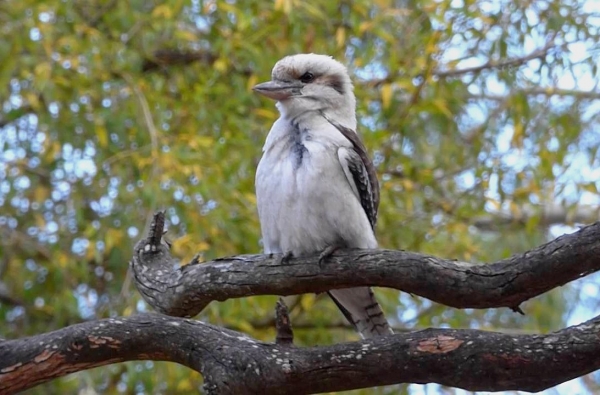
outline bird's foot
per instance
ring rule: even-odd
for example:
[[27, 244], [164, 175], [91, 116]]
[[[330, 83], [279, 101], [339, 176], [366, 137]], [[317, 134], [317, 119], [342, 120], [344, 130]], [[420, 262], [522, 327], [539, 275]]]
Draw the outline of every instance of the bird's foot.
[[[288, 263], [291, 258], [293, 258], [293, 254], [292, 251], [288, 251], [280, 255], [279, 254], [275, 261], [276, 265], [283, 265]], [[270, 254], [271, 256], [274, 254]]]
[[332, 256], [334, 252], [340, 248], [340, 247], [336, 245], [332, 245], [327, 247], [323, 250], [319, 256], [319, 267], [322, 267], [326, 259]]

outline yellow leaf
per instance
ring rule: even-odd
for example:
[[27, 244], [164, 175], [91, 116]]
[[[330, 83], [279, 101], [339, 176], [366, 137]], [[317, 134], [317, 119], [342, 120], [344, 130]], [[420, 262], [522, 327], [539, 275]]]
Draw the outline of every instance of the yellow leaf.
[[182, 30], [180, 29], [175, 31], [175, 37], [184, 40], [191, 42], [194, 42], [198, 40], [198, 37], [193, 32], [186, 30]]
[[59, 38], [55, 44], [57, 48], [72, 48], [70, 49], [77, 47], [78, 42], [77, 41], [74, 36], [64, 36], [60, 38]]
[[36, 202], [42, 202], [46, 199], [47, 199], [49, 195], [49, 189], [45, 187], [40, 185], [35, 188], [34, 194], [34, 198]]
[[362, 22], [359, 26], [359, 33], [362, 34], [366, 31], [372, 29], [370, 28], [374, 25], [373, 24], [372, 22]]
[[509, 205], [509, 209], [514, 218], [517, 219], [521, 218], [521, 209], [514, 201], [510, 201]]
[[414, 206], [413, 199], [409, 198], [405, 200], [406, 208], [406, 212], [410, 214], [411, 213], [413, 212], [414, 208]]
[[218, 6], [221, 11], [229, 12], [234, 14], [238, 12], [238, 8], [237, 7], [231, 4], [227, 4], [226, 2], [217, 2]]
[[201, 166], [197, 165], [193, 165], [192, 169], [193, 173], [198, 179], [202, 179], [203, 177], [203, 170]]
[[36, 226], [40, 228], [44, 228], [46, 223], [46, 220], [40, 215], [36, 215], [35, 218], [35, 222]]
[[70, 261], [69, 257], [65, 254], [60, 254], [59, 253], [57, 261], [55, 258], [55, 262], [58, 262], [59, 267], [64, 268], [65, 268], [69, 265]]
[[40, 102], [39, 98], [36, 93], [31, 92], [27, 92], [23, 94], [25, 98], [31, 107], [36, 111], [40, 109]]
[[290, 0], [276, 0], [275, 2], [274, 9], [277, 11], [282, 11], [286, 14], [290, 14], [292, 6], [292, 1]]
[[56, 159], [59, 155], [62, 150], [62, 146], [60, 142], [53, 140], [48, 139], [46, 140], [49, 144], [46, 149], [46, 157], [49, 158]]
[[256, 195], [253, 193], [247, 193], [244, 195], [246, 200], [250, 202], [254, 205], [256, 204]]
[[257, 76], [254, 74], [252, 74], [248, 79], [247, 86], [247, 90], [250, 91], [257, 83]]
[[206, 242], [204, 241], [202, 241], [195, 245], [195, 248], [199, 251], [207, 251], [209, 248], [210, 250], [210, 245]]
[[429, 41], [425, 47], [425, 50], [427, 54], [432, 54], [436, 52], [437, 52], [437, 43], [433, 41]]
[[302, 296], [298, 296], [301, 298], [300, 303], [302, 307], [305, 311], [309, 311], [313, 308], [315, 300], [315, 297], [306, 295], [300, 295]]
[[99, 146], [102, 148], [106, 148], [108, 144], [108, 134], [107, 130], [105, 126], [101, 124], [96, 124], [95, 126], [95, 130], [96, 136], [98, 140]]
[[523, 145], [523, 140], [524, 128], [523, 124], [519, 122], [514, 125], [514, 130], [512, 138], [512, 144], [517, 147], [522, 147]]
[[186, 246], [191, 240], [191, 236], [187, 234], [175, 239], [171, 239], [167, 233], [168, 241], [169, 239], [172, 243], [172, 248], [175, 249], [181, 248], [182, 246]]
[[594, 194], [599, 194], [598, 186], [594, 183], [589, 183], [591, 184], [585, 184], [583, 187], [584, 190], [590, 192]]
[[152, 12], [152, 17], [157, 18], [171, 19], [173, 15], [172, 16], [172, 11], [170, 7], [168, 5], [164, 4], [163, 5], [157, 6]]
[[[423, 8], [424, 13], [428, 14], [432, 14], [437, 10], [439, 6], [437, 3], [433, 2], [430, 4], [424, 5]], [[480, 19], [482, 19], [485, 17], [482, 15], [478, 15], [479, 20]]]
[[214, 140], [212, 137], [204, 136], [198, 136], [196, 137], [190, 141], [190, 146], [193, 148], [208, 148], [214, 145]]
[[336, 32], [336, 43], [338, 47], [340, 47], [344, 46], [346, 38], [346, 33], [344, 28], [343, 27], [339, 27]]
[[227, 65], [227, 61], [221, 57], [214, 62], [213, 67], [216, 70], [222, 73], [226, 71], [227, 71], [228, 66]]
[[34, 71], [35, 77], [43, 81], [50, 79], [51, 71], [51, 66], [48, 62], [44, 62], [36, 65]]
[[96, 257], [96, 253], [97, 249], [96, 248], [96, 244], [94, 241], [90, 241], [90, 242], [87, 249], [86, 248], [85, 258], [87, 261], [91, 261]]
[[253, 326], [246, 321], [244, 320], [238, 320], [240, 321], [236, 321], [235, 324], [237, 327], [237, 329], [244, 333], [251, 333], [255, 330]]
[[193, 388], [191, 380], [183, 379], [185, 380], [180, 380], [178, 381], [177, 390], [178, 393], [188, 393], [193, 392]]
[[499, 210], [501, 206], [501, 204], [500, 202], [496, 200], [491, 198], [487, 198], [486, 201], [486, 203], [490, 204], [494, 210]]
[[276, 119], [278, 115], [275, 111], [269, 109], [263, 108], [257, 108], [253, 110], [256, 115], [269, 119]]
[[385, 109], [389, 108], [390, 104], [391, 104], [392, 92], [392, 87], [390, 83], [385, 83], [381, 88], [381, 96], [383, 108]]
[[449, 109], [444, 101], [440, 99], [435, 99], [434, 98], [433, 103], [438, 109], [441, 112], [447, 117], [449, 118], [453, 118], [453, 115]]
[[445, 200], [443, 200], [439, 203], [443, 211], [447, 213], [451, 213], [453, 207], [451, 203]]
[[62, 76], [57, 76], [54, 80], [55, 84], [59, 86], [67, 88], [71, 88], [73, 83], [72, 80], [66, 78]]
[[133, 307], [131, 306], [127, 306], [123, 311], [123, 315], [126, 316], [130, 316], [133, 312]]
[[115, 246], [119, 245], [123, 237], [123, 233], [121, 230], [113, 229], [108, 229], [105, 236], [105, 242], [106, 250], [110, 250]]
[[390, 2], [389, 0], [376, 0], [375, 3], [379, 7], [385, 10], [391, 7]]

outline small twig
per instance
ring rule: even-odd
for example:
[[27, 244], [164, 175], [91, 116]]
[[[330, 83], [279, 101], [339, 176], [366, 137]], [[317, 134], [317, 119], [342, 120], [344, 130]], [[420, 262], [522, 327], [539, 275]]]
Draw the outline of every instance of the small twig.
[[290, 322], [288, 309], [283, 299], [280, 297], [276, 305], [276, 344], [288, 346], [293, 345], [293, 333]]
[[0, 118], [0, 128], [3, 128], [8, 125], [15, 122], [20, 119], [35, 112], [34, 108], [30, 105], [25, 105], [21, 107], [7, 112], [3, 118]]
[[557, 96], [570, 96], [580, 100], [595, 100], [600, 99], [600, 92], [596, 90], [592, 89], [586, 91], [582, 90], [563, 89], [555, 87], [533, 87], [529, 88], [525, 88], [512, 91], [505, 95], [499, 95], [487, 93], [469, 95], [471, 99], [480, 99], [496, 101], [505, 101], [516, 94], [530, 96], [539, 95], [548, 97]]
[[[157, 177], [159, 169], [158, 159], [160, 154], [159, 147], [159, 140], [158, 131], [154, 123], [153, 116], [146, 98], [139, 86], [129, 74], [125, 73], [117, 73], [131, 88], [138, 100], [146, 127], [150, 137], [151, 145], [151, 167], [148, 179], [149, 183]], [[125, 276], [125, 280], [121, 289], [120, 295], [125, 298], [129, 289], [131, 274], [131, 268], [129, 268]], [[163, 215], [163, 226], [161, 226], [161, 235], [157, 238], [153, 239], [152, 241], [157, 240], [159, 244], [162, 236], [162, 229], [164, 226], [164, 212]], [[157, 250], [158, 244], [149, 243], [153, 251]], [[155, 201], [152, 201], [152, 206], [151, 211], [155, 211], [156, 205]], [[149, 225], [147, 221], [146, 224], [145, 229], [149, 229]]]
[[510, 308], [512, 311], [524, 316], [525, 314], [518, 304], [517, 306], [512, 307]]
[[441, 78], [451, 77], [480, 72], [487, 69], [499, 69], [511, 67], [518, 67], [532, 60], [541, 58], [547, 55], [550, 49], [557, 47], [552, 39], [545, 46], [534, 51], [527, 55], [521, 57], [511, 58], [499, 61], [494, 61], [490, 60], [487, 62], [478, 66], [459, 69], [439, 70], [434, 71], [434, 75]]
[[165, 215], [164, 211], [157, 211], [153, 216], [152, 220], [150, 224], [147, 238], [148, 242], [151, 246], [157, 246], [160, 244], [162, 237], [164, 233]]
[[[423, 80], [426, 80], [427, 74], [440, 78], [457, 77], [469, 74], [476, 74], [485, 70], [511, 68], [521, 66], [532, 60], [542, 58], [547, 55], [550, 50], [561, 46], [555, 45], [554, 36], [546, 45], [524, 56], [500, 60], [498, 61], [489, 60], [481, 65], [471, 67], [443, 70], [439, 69], [435, 69], [422, 74]], [[386, 83], [392, 83], [399, 75], [392, 73], [384, 78], [364, 80], [363, 83], [370, 87], [377, 88]]]
[[152, 147], [149, 143], [148, 145], [140, 146], [138, 149], [134, 150], [133, 149], [120, 151], [117, 153], [109, 157], [103, 162], [103, 166], [109, 166], [113, 164], [115, 162], [128, 157], [130, 156], [137, 155], [141, 153], [144, 153], [145, 150], [149, 148], [151, 149]]

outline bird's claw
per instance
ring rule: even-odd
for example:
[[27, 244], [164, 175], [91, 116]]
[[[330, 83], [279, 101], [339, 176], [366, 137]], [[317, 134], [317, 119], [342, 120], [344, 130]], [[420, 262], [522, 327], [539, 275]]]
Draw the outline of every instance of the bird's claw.
[[288, 251], [280, 255], [276, 258], [276, 264], [279, 265], [287, 264], [292, 257], [293, 259], [293, 253], [290, 251]]
[[319, 262], [319, 266], [321, 269], [326, 259], [332, 256], [335, 251], [339, 249], [339, 246], [333, 245], [331, 245], [324, 249], [320, 254], [318, 264]]

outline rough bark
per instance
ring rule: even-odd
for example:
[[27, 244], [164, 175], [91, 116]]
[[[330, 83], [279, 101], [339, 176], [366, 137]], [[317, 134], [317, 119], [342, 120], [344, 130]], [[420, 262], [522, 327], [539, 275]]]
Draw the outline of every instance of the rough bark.
[[582, 228], [573, 234], [565, 235], [527, 252], [491, 264], [474, 264], [403, 251], [383, 250], [338, 250], [324, 265], [319, 265], [318, 256], [282, 260], [281, 256], [245, 255], [222, 258], [202, 263], [193, 261], [183, 266], [176, 265], [166, 246], [159, 244], [162, 227], [159, 221], [155, 237], [138, 242], [131, 264], [138, 289], [148, 303], [161, 312], [173, 316], [194, 316], [213, 300], [220, 301], [252, 295], [288, 295], [306, 293], [319, 293], [331, 289], [361, 286], [377, 286], [393, 288], [421, 296], [445, 305], [458, 308], [481, 308], [508, 307], [517, 310], [522, 302], [600, 269], [600, 222]]
[[[516, 390], [539, 391], [600, 368], [600, 318], [547, 335], [518, 335], [469, 330], [431, 329], [324, 347], [295, 348], [289, 319], [283, 306], [278, 306], [277, 343], [260, 342], [241, 333], [188, 319], [151, 314], [89, 322], [24, 339], [0, 341], [0, 394], [13, 393], [79, 370], [130, 360], [161, 360], [179, 363], [203, 373], [207, 394], [302, 394], [363, 388], [398, 383], [436, 383], [471, 390]], [[420, 295], [451, 306], [481, 308], [506, 306], [518, 310], [519, 303], [555, 287], [600, 269], [600, 221], [520, 255], [487, 265], [476, 265], [407, 252], [383, 250], [349, 250], [336, 253], [328, 262], [319, 267], [318, 256], [284, 261], [275, 256], [249, 255], [224, 258], [205, 263], [193, 262], [180, 268], [161, 242], [164, 216], [159, 212], [155, 217], [149, 236], [136, 246], [131, 264], [138, 288], [152, 306], [170, 315], [194, 315], [211, 301], [260, 294], [286, 295], [362, 285], [391, 287]]]
[[600, 368], [600, 318], [547, 335], [513, 335], [473, 330], [432, 329], [331, 346], [299, 348], [293, 346], [260, 342], [242, 334], [193, 320], [152, 314], [134, 316], [83, 323], [29, 338], [0, 342], [0, 394], [8, 394], [23, 390], [72, 372], [123, 361], [151, 359], [176, 362], [202, 372], [207, 394], [303, 394], [345, 390], [401, 383], [434, 383], [476, 391], [522, 390], [539, 391]]

